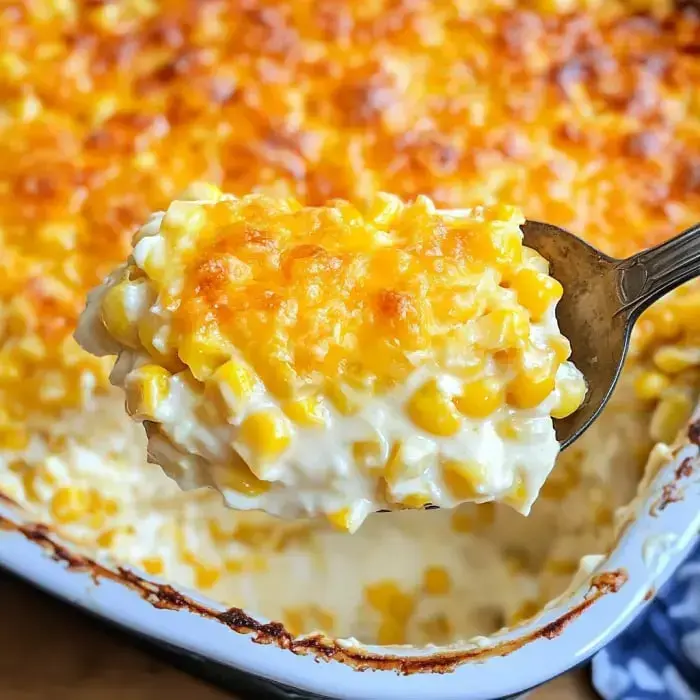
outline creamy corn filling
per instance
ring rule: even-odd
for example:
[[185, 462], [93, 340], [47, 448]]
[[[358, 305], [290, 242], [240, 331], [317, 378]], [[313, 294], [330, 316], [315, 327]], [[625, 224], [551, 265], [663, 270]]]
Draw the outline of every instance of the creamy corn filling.
[[630, 500], [652, 443], [671, 440], [697, 397], [700, 297], [696, 284], [660, 303], [640, 321], [620, 392], [593, 432], [561, 456], [527, 519], [498, 504], [464, 505], [455, 510], [373, 515], [352, 537], [326, 528], [225, 509], [214, 492], [182, 492], [156, 466], [144, 464], [145, 437], [123, 414], [123, 398], [108, 387], [109, 359], [99, 360], [82, 351], [71, 338], [87, 292], [128, 256], [134, 231], [194, 181], [212, 181], [236, 195], [257, 191], [319, 205], [333, 196], [364, 203], [382, 189], [410, 200], [423, 193], [446, 210], [507, 201], [522, 204], [527, 218], [559, 224], [619, 258], [660, 242], [700, 219], [700, 23], [691, 4], [661, 0], [569, 0], [420, 2], [325, 0], [95, 3], [37, 0], [2, 5], [0, 26], [0, 490], [15, 497], [29, 517], [45, 521], [86, 550], [287, 624], [298, 633], [318, 628], [367, 641], [443, 642], [487, 632], [532, 611], [564, 589], [583, 554], [602, 552], [612, 543], [614, 509]]
[[130, 259], [92, 293], [75, 335], [83, 347], [97, 356], [118, 355], [111, 381], [125, 390], [127, 412], [147, 425], [149, 456], [186, 488], [214, 486], [234, 509], [256, 509], [291, 518], [324, 515], [341, 529], [355, 531], [368, 514], [379, 510], [502, 500], [526, 515], [559, 454], [551, 416], [563, 418], [577, 409], [585, 396], [585, 380], [568, 360], [570, 345], [558, 330], [554, 309], [563, 292], [560, 284], [548, 275], [548, 262], [522, 244], [522, 215], [508, 206], [444, 216], [424, 196], [409, 205], [392, 195], [379, 195], [364, 213], [340, 200], [315, 208], [256, 195], [235, 198], [201, 185], [150, 219], [136, 235]]

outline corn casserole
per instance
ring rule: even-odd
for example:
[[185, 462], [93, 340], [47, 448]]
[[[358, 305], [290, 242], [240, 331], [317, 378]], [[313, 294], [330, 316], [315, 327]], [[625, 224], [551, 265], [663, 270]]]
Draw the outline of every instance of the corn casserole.
[[108, 384], [109, 360], [93, 358], [71, 339], [86, 294], [129, 254], [131, 237], [152, 211], [161, 210], [193, 181], [209, 181], [237, 196], [252, 192], [318, 205], [337, 196], [361, 204], [383, 190], [410, 200], [426, 194], [442, 209], [515, 202], [528, 218], [559, 224], [619, 258], [663, 240], [700, 219], [700, 21], [693, 3], [661, 0], [553, 0], [438, 3], [402, 0], [180, 1], [125, 0], [121, 3], [32, 0], [0, 8], [0, 334], [0, 490], [35, 519], [49, 524], [81, 550], [201, 592], [214, 599], [283, 622], [293, 633], [323, 632], [378, 643], [443, 644], [526, 618], [565, 588], [583, 555], [603, 552], [614, 541], [614, 511], [631, 499], [653, 444], [670, 442], [696, 403], [700, 362], [700, 285], [692, 283], [658, 303], [638, 323], [624, 377], [602, 420], [560, 458], [527, 519], [500, 504], [462, 505], [458, 509], [372, 515], [352, 537], [321, 524], [226, 509], [217, 495], [202, 489], [183, 492], [155, 466], [145, 463], [145, 436], [124, 415], [121, 395]]
[[94, 356], [117, 355], [110, 381], [125, 390], [127, 412], [147, 427], [148, 455], [184, 488], [213, 486], [234, 509], [255, 509], [289, 518], [324, 516], [340, 529], [354, 532], [372, 511], [499, 500], [527, 515], [559, 452], [551, 417], [564, 418], [580, 407], [586, 392], [585, 380], [568, 358], [572, 349], [558, 328], [554, 309], [564, 290], [548, 273], [548, 261], [522, 244], [522, 213], [505, 206], [442, 215], [424, 195], [409, 204], [382, 192], [363, 211], [340, 199], [319, 207], [304, 207], [296, 200], [253, 195], [236, 198], [206, 185], [194, 186], [138, 230], [129, 259], [91, 293], [74, 337]]

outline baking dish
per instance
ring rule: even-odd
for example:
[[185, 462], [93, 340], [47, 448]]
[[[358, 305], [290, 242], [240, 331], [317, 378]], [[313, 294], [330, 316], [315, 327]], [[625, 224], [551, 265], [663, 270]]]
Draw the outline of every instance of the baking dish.
[[239, 609], [228, 610], [196, 594], [154, 580], [137, 571], [107, 566], [84, 557], [45, 526], [28, 522], [8, 498], [0, 501], [0, 565], [48, 591], [109, 621], [192, 658], [201, 671], [220, 677], [228, 668], [267, 683], [266, 692], [280, 692], [282, 697], [363, 698], [412, 698], [486, 700], [511, 696], [536, 686], [585, 661], [626, 626], [641, 611], [695, 543], [700, 522], [700, 414], [696, 414], [675, 446], [657, 455], [646, 480], [629, 509], [616, 546], [608, 556], [585, 563], [572, 589], [533, 620], [463, 647], [393, 650], [311, 636], [294, 639], [281, 624], [255, 619]]
[[[365, 612], [366, 585], [387, 577], [415, 598], [424, 594], [421, 567], [452, 565], [450, 597], [430, 598], [457, 619], [468, 602], [513, 602], [501, 617], [529, 622], [465, 649], [350, 649], [336, 642], [291, 636], [323, 625], [305, 619], [295, 627], [283, 610], [285, 589], [306, 584], [277, 570], [241, 584], [268, 589], [264, 606], [237, 592], [239, 566], [259, 564], [257, 531], [241, 544], [230, 513], [190, 501], [171, 508], [161, 501], [182, 496], [160, 473], [147, 472], [137, 434], [127, 427], [120, 399], [109, 400], [105, 368], [80, 351], [69, 339], [86, 294], [123, 255], [134, 227], [194, 180], [210, 180], [237, 192], [261, 189], [317, 201], [336, 195], [360, 201], [379, 188], [410, 198], [426, 193], [443, 207], [464, 207], [496, 200], [522, 204], [530, 217], [560, 224], [620, 258], [659, 241], [700, 218], [698, 128], [698, 16], [688, 2], [587, 2], [469, 3], [225, 0], [203, 3], [51, 3], [12, 4], [0, 13], [0, 184], [7, 194], [0, 209], [0, 485], [2, 516], [1, 565], [88, 610], [200, 660], [200, 668], [217, 665], [308, 693], [330, 697], [502, 697], [535, 685], [586, 658], [628, 622], [681, 558], [697, 531], [696, 422], [643, 491], [632, 520], [613, 547], [613, 510], [632, 496], [649, 441], [672, 441], [679, 424], [665, 425], [678, 408], [684, 423], [695, 400], [689, 388], [698, 378], [696, 325], [700, 292], [678, 298], [639, 329], [649, 352], [630, 368], [628, 394], [620, 396], [621, 417], [600, 420], [607, 441], [593, 437], [583, 465], [558, 464], [535, 507], [546, 518], [505, 522], [523, 545], [557, 542], [535, 553], [535, 573], [555, 564], [567, 574], [549, 591], [511, 595], [501, 584], [515, 578], [503, 548], [459, 512], [425, 512], [401, 542], [409, 556], [386, 557], [372, 522], [347, 541], [329, 540], [328, 577], [301, 600]], [[537, 607], [564, 589], [581, 554], [608, 552], [609, 558], [585, 560], [594, 571], [577, 582], [576, 590], [530, 621]], [[504, 561], [479, 579], [457, 555], [456, 541]], [[377, 630], [346, 614], [334, 632], [380, 641]], [[256, 621], [239, 610], [221, 611], [214, 599], [261, 612], [287, 626]], [[445, 527], [415, 540], [431, 517], [445, 515]], [[235, 582], [223, 595], [212, 583], [233, 569]], [[395, 531], [406, 522], [396, 513], [377, 529]], [[352, 579], [355, 568], [368, 568], [372, 581]], [[400, 565], [419, 551], [420, 567]], [[691, 362], [692, 383], [676, 364]], [[90, 561], [96, 548], [115, 559]], [[340, 578], [336, 599], [322, 596]], [[462, 619], [447, 637], [462, 638]], [[489, 631], [507, 623], [497, 616]]]

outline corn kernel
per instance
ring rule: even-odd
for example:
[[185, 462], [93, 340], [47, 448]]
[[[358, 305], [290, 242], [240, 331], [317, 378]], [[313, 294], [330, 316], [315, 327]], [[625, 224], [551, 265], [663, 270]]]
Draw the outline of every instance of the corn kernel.
[[449, 573], [444, 567], [434, 566], [430, 566], [424, 571], [423, 578], [423, 588], [428, 594], [437, 596], [441, 595], [445, 595], [449, 593], [451, 588], [451, 582]]
[[559, 394], [557, 405], [551, 411], [551, 416], [556, 419], [562, 419], [574, 413], [582, 404], [586, 394], [587, 388], [584, 378], [578, 375], [562, 379], [559, 383], [557, 387]]
[[637, 396], [644, 400], [658, 399], [662, 394], [670, 385], [670, 379], [664, 374], [653, 371], [643, 371], [635, 378], [634, 385], [634, 389]]
[[215, 201], [221, 198], [223, 192], [215, 185], [210, 183], [200, 182], [196, 182], [188, 186], [177, 198], [180, 201]]
[[697, 367], [700, 363], [700, 347], [689, 347], [665, 346], [658, 349], [653, 356], [653, 362], [661, 371], [670, 374], [676, 374], [692, 367]]
[[540, 321], [550, 307], [559, 301], [563, 294], [563, 289], [560, 283], [547, 275], [528, 268], [522, 268], [511, 281], [511, 287], [517, 294], [519, 302], [529, 310], [532, 321]]
[[524, 309], [516, 308], [514, 309], [498, 309], [490, 312], [480, 318], [476, 322], [477, 341], [480, 347], [490, 350], [500, 350], [521, 347], [528, 339], [530, 332], [530, 325], [527, 313]]
[[300, 211], [303, 207], [302, 203], [299, 200], [292, 196], [286, 198], [285, 202], [289, 211], [294, 212]]
[[526, 409], [534, 408], [542, 403], [555, 389], [555, 376], [551, 374], [521, 372], [512, 380], [508, 384], [506, 393], [506, 397], [508, 404], [516, 408]]
[[104, 549], [107, 549], [113, 546], [116, 538], [117, 531], [113, 528], [100, 533], [96, 540], [98, 546]]
[[38, 237], [43, 245], [50, 249], [61, 251], [69, 251], [75, 248], [76, 244], [76, 227], [69, 223], [51, 222], [42, 226], [38, 233]]
[[85, 489], [81, 487], [61, 487], [55, 493], [52, 499], [51, 506], [52, 517], [58, 522], [62, 524], [72, 523], [86, 515], [89, 509], [90, 501], [90, 493]]
[[453, 497], [459, 500], [466, 500], [478, 498], [481, 493], [480, 489], [487, 481], [487, 471], [485, 466], [473, 460], [460, 461], [448, 459], [442, 463], [444, 481]]
[[317, 396], [308, 396], [308, 397], [286, 402], [283, 406], [283, 410], [290, 419], [301, 426], [308, 428], [321, 427], [327, 424], [330, 417], [328, 411], [321, 398]]
[[517, 440], [521, 437], [522, 431], [522, 422], [512, 418], [505, 418], [496, 423], [496, 432], [503, 440]]
[[400, 594], [400, 590], [397, 584], [393, 581], [384, 580], [368, 585], [365, 589], [365, 597], [368, 603], [379, 612], [385, 613], [389, 611], [390, 602], [393, 597]]
[[353, 443], [352, 448], [353, 457], [357, 465], [365, 472], [382, 471], [385, 465], [384, 452], [382, 445], [378, 440], [370, 440], [366, 441], [358, 441]]
[[85, 522], [89, 528], [96, 531], [102, 529], [106, 524], [106, 518], [104, 513], [100, 511], [95, 512], [95, 511], [91, 511], [87, 513]]
[[205, 381], [205, 398], [213, 402], [218, 410], [228, 419], [236, 419], [245, 405], [255, 392], [258, 385], [258, 381], [252, 372], [242, 363], [237, 360], [229, 360], [216, 369], [212, 375]]
[[336, 529], [347, 532], [351, 530], [352, 522], [352, 510], [349, 508], [340, 509], [342, 510], [327, 514], [327, 519]]
[[185, 367], [178, 357], [176, 348], [168, 342], [170, 338], [164, 337], [167, 327], [154, 315], [149, 313], [138, 321], [137, 331], [140, 343], [153, 359], [154, 363], [162, 366], [172, 373], [182, 371]]
[[693, 408], [693, 401], [687, 393], [681, 390], [671, 389], [663, 395], [652, 416], [650, 427], [650, 433], [653, 440], [669, 444], [674, 441], [679, 432], [691, 416]]
[[541, 607], [535, 600], [527, 600], [521, 604], [511, 616], [511, 624], [518, 624], [527, 620], [535, 616], [540, 611]]
[[647, 313], [652, 315], [655, 334], [662, 339], [673, 339], [677, 337], [681, 331], [680, 319], [673, 307], [667, 307], [664, 303], [651, 309]]
[[163, 284], [166, 280], [166, 255], [162, 239], [149, 237], [134, 249], [134, 258], [138, 266], [133, 270], [132, 275], [139, 273], [146, 276], [151, 281]]
[[11, 450], [18, 451], [23, 450], [29, 445], [30, 439], [28, 431], [23, 426], [10, 425], [0, 427], [0, 448], [7, 450]]
[[238, 523], [233, 534], [236, 541], [252, 549], [260, 549], [269, 540], [270, 536], [269, 528], [252, 523], [243, 521]]
[[203, 381], [210, 377], [214, 372], [230, 358], [231, 352], [226, 342], [214, 333], [192, 333], [184, 335], [181, 339], [178, 351], [179, 358], [188, 366], [193, 376], [199, 381]]
[[675, 319], [677, 325], [684, 328], [689, 332], [695, 334], [700, 330], [700, 295], [696, 291], [687, 295], [675, 297], [676, 304], [673, 311]]
[[335, 215], [340, 217], [341, 220], [348, 224], [361, 225], [363, 221], [363, 217], [358, 208], [346, 200], [340, 199], [334, 199], [329, 202], [334, 208], [336, 210]]
[[416, 601], [413, 595], [404, 592], [400, 592], [390, 598], [388, 613], [395, 619], [408, 622], [415, 610], [416, 605]]
[[424, 473], [427, 466], [426, 459], [427, 455], [422, 455], [407, 448], [406, 444], [398, 441], [392, 447], [384, 469], [384, 477], [389, 484], [395, 484], [400, 481], [419, 477]]
[[157, 413], [168, 395], [171, 376], [167, 370], [157, 365], [144, 365], [129, 373], [125, 381], [126, 403], [127, 412], [133, 417], [142, 420], [157, 420]]
[[4, 106], [14, 117], [20, 121], [27, 122], [34, 120], [41, 114], [43, 108], [41, 100], [35, 94], [26, 94], [21, 97], [15, 99], [5, 100]]
[[512, 231], [496, 227], [483, 229], [475, 232], [470, 239], [470, 252], [476, 258], [501, 267], [509, 267], [521, 261], [523, 249], [520, 230]]
[[158, 576], [162, 574], [164, 570], [164, 566], [162, 558], [157, 556], [145, 558], [141, 561], [141, 566], [146, 573], [152, 576]]
[[282, 399], [289, 399], [293, 397], [297, 381], [297, 375], [290, 362], [276, 358], [262, 358], [253, 365], [258, 373], [266, 388], [275, 396]]
[[8, 462], [8, 466], [9, 472], [15, 474], [19, 475], [23, 475], [26, 470], [30, 469], [28, 463], [23, 460], [19, 459], [15, 459]]
[[212, 588], [218, 581], [221, 575], [221, 572], [219, 568], [214, 567], [200, 563], [196, 563], [193, 565], [195, 576], [195, 587], [201, 590], [206, 590]]
[[521, 510], [525, 505], [528, 498], [528, 493], [526, 483], [522, 475], [517, 473], [512, 486], [511, 489], [507, 495], [503, 500], [503, 502], [511, 506], [517, 510]]
[[420, 428], [435, 435], [444, 436], [452, 436], [460, 430], [460, 422], [451, 400], [440, 388], [435, 380], [431, 379], [415, 392], [407, 404], [407, 412], [413, 422]]
[[284, 623], [288, 630], [294, 634], [298, 635], [312, 630], [327, 633], [331, 631], [334, 624], [334, 616], [318, 606], [312, 604], [305, 606], [284, 610], [283, 615]]
[[414, 597], [401, 591], [396, 582], [389, 580], [384, 580], [368, 585], [365, 589], [365, 596], [370, 605], [384, 616], [388, 616], [406, 623], [414, 611], [416, 603]]
[[90, 509], [94, 512], [98, 511], [105, 515], [109, 515], [112, 516], [117, 514], [119, 510], [119, 506], [117, 502], [112, 499], [107, 498], [97, 491], [90, 491]]
[[174, 245], [180, 252], [187, 252], [193, 249], [196, 239], [196, 235], [206, 223], [206, 215], [203, 209], [190, 201], [176, 200], [169, 205], [161, 224], [161, 231]]
[[503, 389], [495, 379], [485, 378], [465, 383], [462, 388], [461, 394], [454, 398], [454, 404], [461, 413], [467, 417], [477, 419], [489, 416], [504, 404], [505, 398]]
[[123, 345], [132, 349], [137, 349], [140, 344], [138, 334], [137, 319], [131, 317], [128, 306], [128, 299], [132, 292], [132, 284], [127, 281], [123, 281], [107, 290], [102, 299], [101, 306], [101, 320], [106, 330], [115, 340]]
[[550, 337], [548, 343], [549, 347], [552, 351], [558, 364], [561, 364], [568, 360], [571, 355], [571, 345], [568, 339], [563, 336], [559, 335]]
[[403, 495], [395, 502], [409, 509], [419, 509], [430, 504], [432, 496], [429, 492], [416, 492], [404, 495]]
[[377, 377], [362, 366], [352, 365], [348, 365], [343, 372], [343, 381], [348, 388], [357, 392], [363, 393], [368, 393], [373, 391], [379, 393], [391, 390], [396, 386], [395, 380], [390, 376], [381, 377], [381, 387]]
[[401, 645], [405, 643], [406, 635], [405, 624], [389, 618], [382, 620], [379, 626], [377, 634], [377, 640], [380, 645], [387, 646]]
[[24, 60], [14, 52], [3, 52], [0, 56], [0, 75], [7, 81], [15, 81], [20, 79], [26, 74], [28, 69]]
[[291, 441], [291, 437], [287, 421], [280, 412], [271, 409], [250, 414], [242, 423], [240, 429], [240, 439], [250, 450], [256, 459], [263, 462], [269, 462], [280, 456], [288, 447]]
[[235, 534], [231, 531], [224, 529], [217, 519], [208, 519], [207, 524], [209, 533], [213, 540], [217, 542], [225, 542], [230, 541]]
[[305, 619], [301, 611], [297, 609], [283, 609], [283, 623], [288, 632], [294, 637], [300, 636], [306, 628]]
[[400, 198], [391, 194], [380, 192], [375, 196], [367, 213], [367, 218], [377, 226], [388, 226], [402, 210], [403, 204]]
[[356, 414], [360, 409], [360, 403], [350, 395], [349, 390], [336, 382], [330, 381], [326, 383], [325, 392], [331, 402], [338, 412], [345, 416], [350, 416]]
[[[24, 488], [25, 496], [28, 501], [35, 503], [41, 502], [43, 500], [37, 487], [41, 484], [37, 474], [36, 474], [31, 471], [27, 471], [22, 476], [22, 483]], [[50, 484], [52, 482], [46, 482]]]
[[227, 573], [234, 574], [239, 574], [243, 572], [245, 568], [244, 563], [241, 559], [226, 559], [224, 563], [224, 567]]
[[271, 488], [271, 484], [258, 478], [250, 469], [241, 457], [235, 454], [227, 465], [220, 467], [215, 470], [215, 481], [220, 488], [229, 489], [248, 496], [253, 497], [260, 495], [266, 492]]

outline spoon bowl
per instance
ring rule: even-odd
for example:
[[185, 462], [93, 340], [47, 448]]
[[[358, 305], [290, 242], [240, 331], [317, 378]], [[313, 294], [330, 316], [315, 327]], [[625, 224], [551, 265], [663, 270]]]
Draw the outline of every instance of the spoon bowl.
[[523, 227], [524, 243], [549, 261], [551, 275], [562, 284], [565, 294], [557, 308], [557, 319], [563, 335], [570, 340], [572, 348], [571, 359], [586, 379], [588, 391], [584, 402], [579, 409], [566, 418], [555, 420], [555, 430], [562, 449], [568, 447], [597, 417], [609, 399], [619, 378], [630, 337], [631, 327], [624, 315], [618, 313], [621, 306], [616, 261], [567, 231], [551, 224], [529, 221]]
[[700, 223], [665, 243], [623, 260], [611, 258], [568, 231], [550, 224], [528, 221], [523, 227], [524, 243], [549, 261], [551, 275], [561, 283], [565, 291], [556, 311], [559, 327], [572, 346], [572, 359], [587, 381], [588, 390], [583, 405], [569, 417], [553, 421], [561, 450], [572, 444], [597, 418], [612, 395], [625, 361], [632, 329], [641, 312], [662, 296], [700, 273]]

